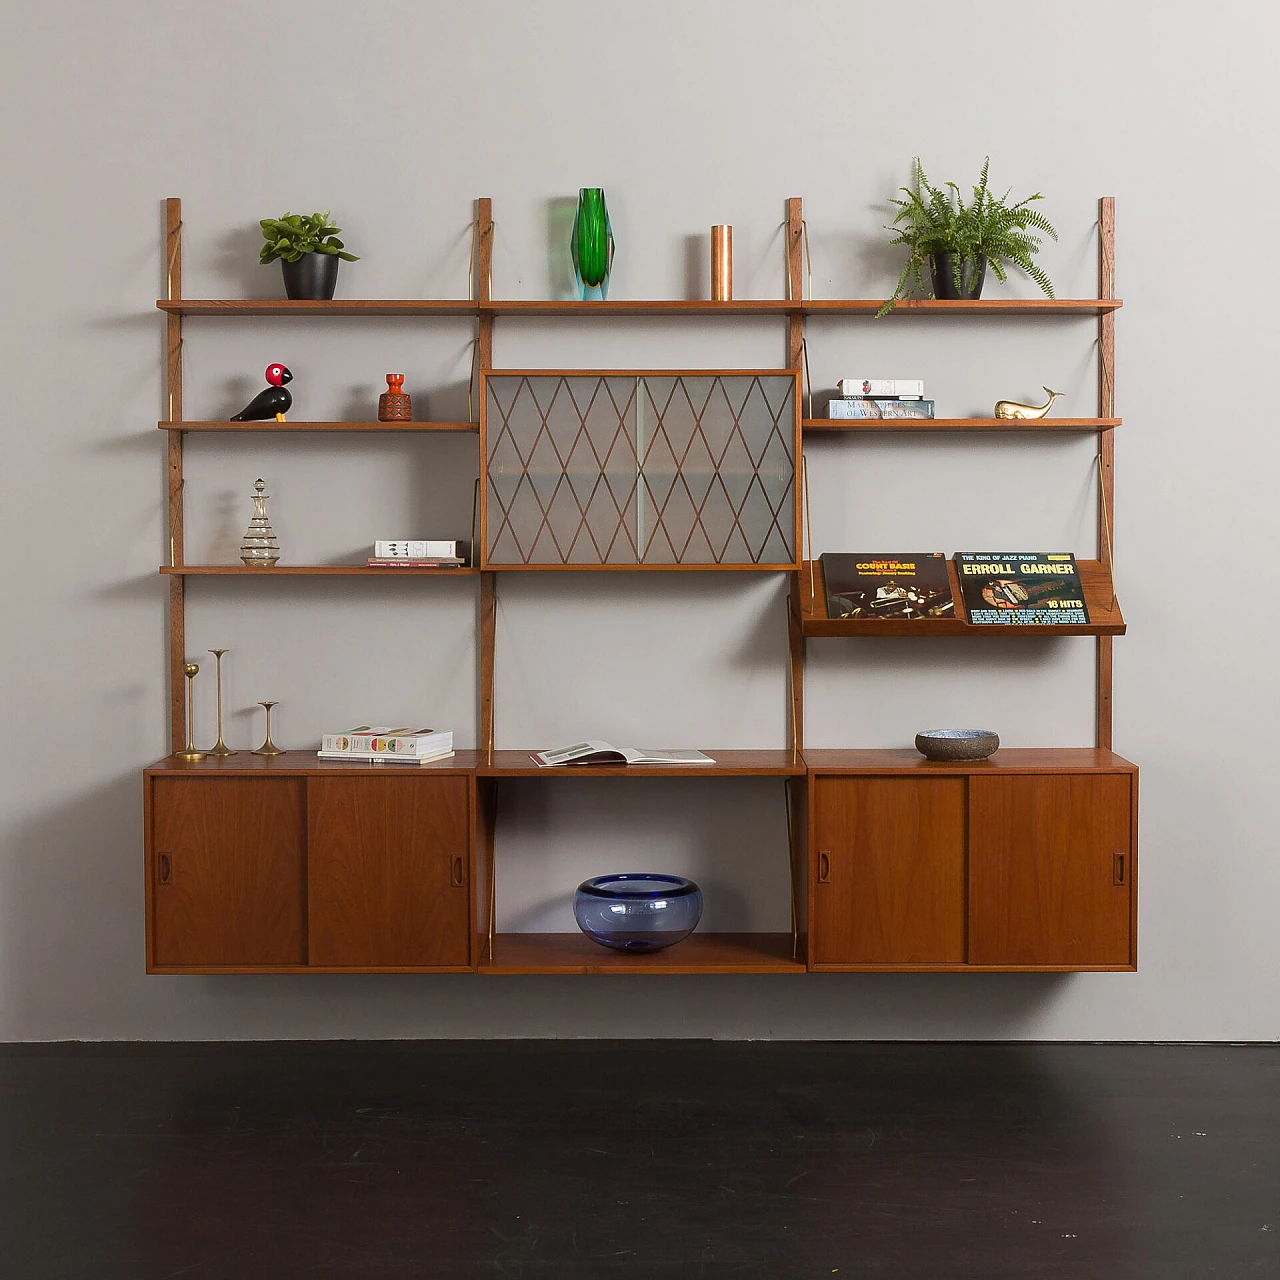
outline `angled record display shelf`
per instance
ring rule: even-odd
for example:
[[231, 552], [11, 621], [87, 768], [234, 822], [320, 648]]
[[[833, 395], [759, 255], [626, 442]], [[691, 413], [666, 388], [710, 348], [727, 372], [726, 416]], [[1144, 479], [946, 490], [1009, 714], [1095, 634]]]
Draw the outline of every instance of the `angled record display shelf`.
[[[492, 202], [477, 201], [471, 268], [475, 297], [444, 299], [184, 299], [181, 202], [167, 201], [165, 317], [168, 475], [169, 693], [172, 746], [185, 742], [185, 590], [201, 577], [471, 577], [477, 579], [477, 747], [421, 767], [320, 760], [309, 752], [161, 761], [145, 771], [147, 971], [167, 973], [467, 972], [489, 974], [708, 974], [861, 971], [1122, 970], [1136, 968], [1136, 767], [1112, 753], [1112, 639], [1125, 631], [1112, 576], [1114, 404], [1114, 201], [1099, 202], [1099, 297], [1091, 299], [904, 300], [880, 324], [925, 324], [944, 341], [955, 319], [1096, 317], [1099, 355], [1098, 416], [1033, 419], [837, 420], [803, 415], [806, 319], [871, 320], [881, 300], [804, 298], [804, 220], [799, 198], [785, 205], [786, 298], [732, 300], [494, 300]], [[541, 769], [524, 750], [495, 750], [495, 622], [498, 581], [505, 572], [578, 571], [782, 572], [788, 581], [787, 741], [772, 750], [710, 750], [713, 766]], [[1096, 558], [1077, 560], [1091, 620], [1087, 626], [973, 626], [961, 620], [861, 621], [828, 617], [821, 562], [802, 539], [803, 442], [863, 433], [1096, 433], [1100, 503]], [[643, 787], [656, 779], [775, 781], [785, 793], [789, 931], [698, 934], [652, 955], [613, 954], [578, 934], [511, 934], [496, 929], [496, 791], [503, 786], [541, 786], [567, 777]], [[183, 439], [203, 433], [472, 433], [477, 439], [480, 484], [471, 566], [445, 569], [282, 564], [270, 569], [185, 563]], [[804, 672], [808, 639], [1092, 636], [1097, 647], [1095, 747], [1001, 751], [987, 761], [938, 765], [910, 751], [804, 749]], [[181, 352], [186, 318], [466, 319], [475, 329], [476, 422], [184, 421]], [[769, 317], [785, 322], [784, 357], [773, 370], [495, 369], [493, 339], [497, 320]]]

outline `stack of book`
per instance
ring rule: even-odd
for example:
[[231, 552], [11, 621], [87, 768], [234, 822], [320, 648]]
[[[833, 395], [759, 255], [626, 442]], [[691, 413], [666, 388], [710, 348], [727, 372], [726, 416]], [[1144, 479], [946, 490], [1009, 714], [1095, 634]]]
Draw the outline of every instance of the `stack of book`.
[[828, 417], [832, 419], [905, 419], [934, 417], [935, 401], [924, 398], [924, 381], [917, 379], [842, 379], [838, 385], [840, 396], [829, 399]]
[[398, 764], [422, 764], [452, 756], [454, 752], [452, 731], [421, 728], [363, 725], [344, 732], [323, 735], [321, 749], [316, 753], [320, 758]]
[[375, 542], [373, 555], [366, 561], [366, 567], [436, 568], [464, 567], [466, 563], [467, 543], [463, 540], [381, 540]]

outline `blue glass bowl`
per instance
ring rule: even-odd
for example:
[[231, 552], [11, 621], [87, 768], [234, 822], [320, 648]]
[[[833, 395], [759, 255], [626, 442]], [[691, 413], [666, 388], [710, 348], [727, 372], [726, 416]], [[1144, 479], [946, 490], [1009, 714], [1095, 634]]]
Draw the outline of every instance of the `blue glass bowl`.
[[588, 879], [579, 886], [574, 896], [574, 915], [579, 928], [594, 941], [606, 947], [629, 952], [654, 952], [678, 942], [693, 932], [701, 917], [703, 906], [702, 892], [695, 882], [681, 877], [657, 873], [617, 873]]

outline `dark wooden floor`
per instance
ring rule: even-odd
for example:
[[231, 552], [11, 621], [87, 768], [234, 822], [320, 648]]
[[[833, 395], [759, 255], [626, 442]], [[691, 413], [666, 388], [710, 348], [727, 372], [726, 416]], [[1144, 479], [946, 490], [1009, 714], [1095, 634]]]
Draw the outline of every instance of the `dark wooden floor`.
[[0, 1047], [0, 1274], [12, 1280], [260, 1280], [300, 1277], [637, 1277], [852, 1277], [1110, 1280], [1280, 1276], [1280, 1047], [1197, 1047], [527, 1042]]

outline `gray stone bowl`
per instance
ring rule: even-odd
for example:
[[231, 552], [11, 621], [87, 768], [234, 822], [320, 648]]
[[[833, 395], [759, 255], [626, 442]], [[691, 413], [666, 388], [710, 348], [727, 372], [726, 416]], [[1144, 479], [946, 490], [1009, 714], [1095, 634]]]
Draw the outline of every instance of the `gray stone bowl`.
[[931, 760], [944, 761], [963, 761], [985, 759], [994, 753], [1000, 745], [999, 735], [992, 731], [979, 729], [936, 729], [918, 733], [915, 738], [915, 745], [918, 751]]

